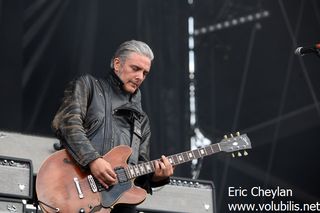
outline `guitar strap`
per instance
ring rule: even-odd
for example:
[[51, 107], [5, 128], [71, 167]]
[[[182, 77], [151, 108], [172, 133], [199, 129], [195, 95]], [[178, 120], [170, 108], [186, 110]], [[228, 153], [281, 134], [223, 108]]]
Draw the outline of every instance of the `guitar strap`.
[[[133, 125], [133, 133], [131, 143], [132, 154], [131, 155], [129, 158], [128, 163], [134, 165], [138, 163], [139, 153], [140, 144], [142, 136], [141, 133], [141, 128], [140, 117], [133, 112], [132, 112], [130, 120], [132, 121]], [[103, 88], [107, 88], [105, 82], [99, 80], [100, 86]], [[106, 101], [105, 105], [107, 106], [107, 103], [106, 94], [105, 97], [105, 101]], [[113, 125], [110, 123], [109, 124], [108, 126], [110, 127]], [[107, 150], [108, 150], [112, 148], [110, 146]], [[104, 89], [102, 90], [106, 91], [108, 90]], [[106, 112], [107, 114], [107, 108], [106, 106]], [[104, 85], [105, 87], [101, 86]], [[108, 121], [111, 122], [111, 118], [110, 121]]]
[[142, 136], [141, 135], [141, 124], [139, 119], [138, 116], [133, 113], [133, 132], [131, 144], [131, 148], [133, 152], [130, 157], [129, 160], [129, 164], [134, 164], [134, 165], [138, 163], [139, 151], [140, 144]]

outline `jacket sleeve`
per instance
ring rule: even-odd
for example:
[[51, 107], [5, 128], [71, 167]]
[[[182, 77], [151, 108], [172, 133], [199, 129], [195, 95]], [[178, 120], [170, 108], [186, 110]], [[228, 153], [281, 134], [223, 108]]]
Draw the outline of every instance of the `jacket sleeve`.
[[74, 81], [70, 82], [64, 93], [63, 101], [57, 113], [56, 114], [52, 123], [52, 127], [56, 135], [60, 140], [63, 145], [72, 156], [75, 160], [80, 166], [85, 167], [92, 161], [100, 157], [99, 153], [95, 150], [87, 136], [83, 125], [85, 117], [86, 117], [87, 107], [90, 100], [90, 80], [88, 76], [83, 76]]
[[[150, 144], [151, 134], [149, 122], [148, 118], [145, 114], [146, 120], [142, 126], [143, 131], [144, 133], [141, 140], [139, 158], [139, 163], [150, 161], [150, 156], [149, 158], [150, 152]], [[152, 194], [152, 187], [157, 187], [162, 186], [169, 183], [171, 178], [167, 178], [161, 181], [157, 182], [152, 181], [152, 176], [153, 178], [154, 172], [150, 174], [144, 175], [137, 178], [136, 177], [135, 184], [136, 184], [145, 189], [148, 193]]]

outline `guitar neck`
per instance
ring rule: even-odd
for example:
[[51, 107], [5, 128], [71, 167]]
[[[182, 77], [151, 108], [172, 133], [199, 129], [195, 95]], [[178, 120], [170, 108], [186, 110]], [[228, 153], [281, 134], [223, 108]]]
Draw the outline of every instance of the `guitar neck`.
[[[173, 166], [181, 164], [196, 159], [210, 155], [214, 154], [221, 151], [221, 149], [219, 145], [219, 143], [215, 144], [212, 144], [208, 146], [201, 148], [184, 152], [177, 154], [172, 155], [167, 157], [169, 161]], [[151, 161], [135, 165], [131, 165], [126, 168], [126, 173], [129, 179], [131, 179], [147, 174], [151, 173], [155, 171], [155, 162], [161, 160], [159, 159]]]

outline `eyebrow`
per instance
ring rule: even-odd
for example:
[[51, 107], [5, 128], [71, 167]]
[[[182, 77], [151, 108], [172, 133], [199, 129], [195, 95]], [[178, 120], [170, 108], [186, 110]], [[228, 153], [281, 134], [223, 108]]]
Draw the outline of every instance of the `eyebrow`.
[[140, 70], [142, 70], [148, 72], [151, 70], [147, 70], [145, 69], [141, 66], [135, 64], [131, 64], [130, 67], [135, 67], [139, 69]]

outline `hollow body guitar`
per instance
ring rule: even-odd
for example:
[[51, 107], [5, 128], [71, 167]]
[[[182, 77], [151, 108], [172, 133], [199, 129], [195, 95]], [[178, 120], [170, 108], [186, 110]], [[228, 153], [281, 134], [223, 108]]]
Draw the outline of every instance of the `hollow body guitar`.
[[[117, 183], [106, 189], [88, 172], [81, 169], [67, 152], [66, 150], [61, 150], [54, 153], [47, 158], [41, 166], [37, 175], [36, 184], [36, 191], [39, 203], [43, 212], [61, 212], [65, 213], [76, 212], [110, 212], [114, 206], [121, 203], [126, 204], [138, 204], [144, 201], [146, 197], [146, 190], [134, 185], [134, 178], [154, 172], [154, 163], [159, 159], [135, 165], [128, 165], [127, 161], [132, 152], [130, 146], [121, 145], [114, 148], [102, 157], [109, 162], [117, 175]], [[219, 143], [173, 155], [167, 157], [172, 165], [177, 165], [202, 157], [214, 154], [222, 151], [227, 152], [233, 152], [252, 148], [251, 143], [246, 134], [241, 135], [239, 133], [236, 137], [226, 138]]]

